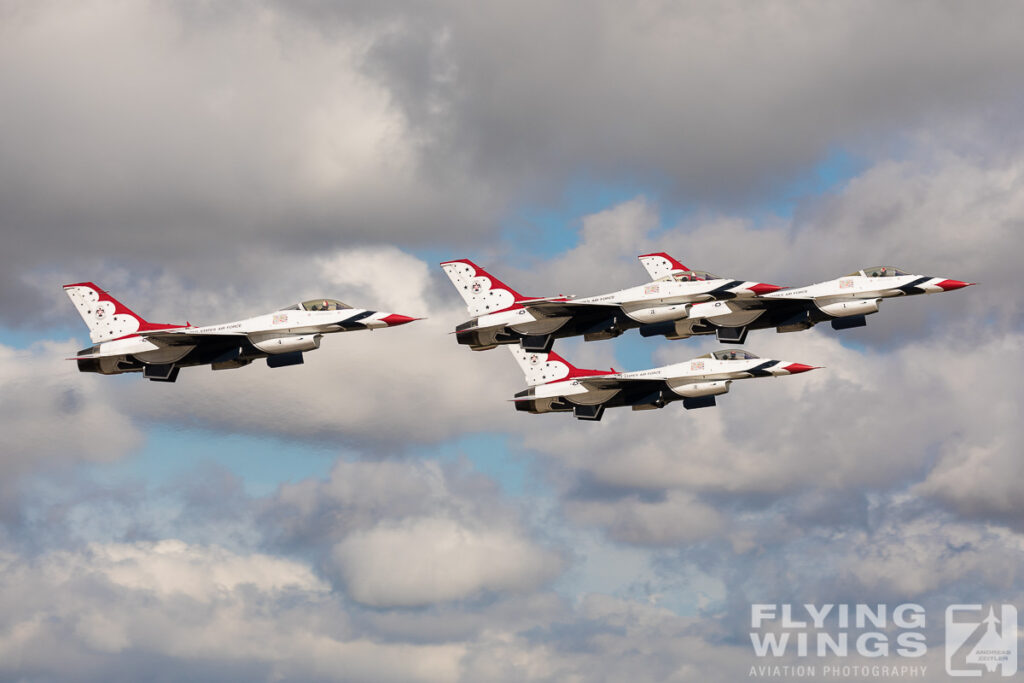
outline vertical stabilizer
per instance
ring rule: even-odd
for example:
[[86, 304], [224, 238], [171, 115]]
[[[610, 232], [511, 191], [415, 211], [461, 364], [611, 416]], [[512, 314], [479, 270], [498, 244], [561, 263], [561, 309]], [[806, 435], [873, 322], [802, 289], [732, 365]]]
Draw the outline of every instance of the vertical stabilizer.
[[468, 259], [460, 259], [442, 263], [441, 266], [466, 303], [470, 315], [477, 316], [500, 311], [520, 306], [517, 302], [528, 299], [484, 270]]
[[86, 282], [64, 285], [64, 289], [89, 329], [91, 340], [95, 343], [104, 342], [134, 334], [140, 331], [174, 328], [183, 326], [150, 323], [118, 301], [94, 283]]
[[645, 268], [648, 272], [652, 280], [657, 280], [676, 272], [688, 272], [690, 269], [666, 253], [661, 252], [642, 255], [638, 257]]
[[527, 385], [532, 386], [568, 378], [573, 368], [570, 364], [553, 351], [546, 353], [531, 352], [523, 349], [518, 345], [510, 345], [509, 348], [524, 374]]
[[546, 353], [526, 351], [518, 345], [509, 345], [509, 349], [522, 370], [527, 384], [533, 386], [572, 378], [614, 374], [614, 370], [605, 371], [577, 368], [552, 350]]

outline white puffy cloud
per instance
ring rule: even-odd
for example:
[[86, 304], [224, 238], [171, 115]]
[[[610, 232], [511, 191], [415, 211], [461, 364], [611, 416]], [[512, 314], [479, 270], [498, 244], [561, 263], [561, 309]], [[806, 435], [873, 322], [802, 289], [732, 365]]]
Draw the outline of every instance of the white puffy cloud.
[[339, 671], [353, 681], [444, 681], [456, 678], [465, 648], [459, 643], [427, 645], [373, 641], [350, 629], [343, 606], [305, 564], [259, 554], [238, 554], [222, 548], [167, 540], [154, 543], [98, 544], [81, 551], [57, 551], [31, 560], [14, 556], [5, 556], [0, 584], [0, 634], [0, 669], [8, 675], [26, 674], [70, 680], [101, 680], [133, 667], [153, 674], [159, 662], [174, 662], [175, 678], [188, 671], [201, 678], [301, 678], [309, 680], [336, 680]]
[[543, 549], [513, 530], [480, 528], [453, 520], [441, 518], [419, 518], [406, 523], [387, 523], [353, 534], [334, 547], [333, 556], [353, 598], [362, 603], [374, 606], [417, 606], [472, 597], [484, 591], [528, 591], [552, 578], [560, 571], [562, 563], [558, 554]]
[[210, 601], [219, 594], [244, 586], [260, 591], [274, 592], [294, 588], [305, 591], [324, 592], [328, 588], [308, 568], [282, 558], [258, 554], [242, 556], [219, 547], [196, 547], [176, 539], [167, 539], [156, 542], [91, 544], [85, 553], [57, 552], [49, 557], [49, 568], [63, 578], [99, 567], [110, 582], [126, 589], [152, 592], [164, 597], [182, 595], [198, 601]]
[[442, 469], [436, 461], [420, 462], [338, 462], [326, 482], [307, 481], [285, 486], [266, 505], [262, 519], [275, 541], [283, 547], [303, 546], [326, 553], [325, 571], [338, 577], [351, 597], [360, 603], [377, 607], [411, 607], [474, 598], [482, 594], [525, 593], [538, 588], [558, 575], [564, 567], [563, 554], [534, 539], [523, 521], [525, 514], [510, 501], [502, 499], [487, 480], [451, 469]]

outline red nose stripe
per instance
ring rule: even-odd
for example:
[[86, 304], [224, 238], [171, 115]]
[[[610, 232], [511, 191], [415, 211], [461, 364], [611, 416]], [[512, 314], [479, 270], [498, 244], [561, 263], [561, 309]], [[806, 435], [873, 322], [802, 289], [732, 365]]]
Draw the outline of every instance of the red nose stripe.
[[974, 283], [968, 283], [960, 281], [948, 279], [938, 283], [936, 285], [945, 291], [953, 290], [976, 284]]
[[815, 369], [819, 369], [814, 366], [809, 366], [804, 364], [798, 363], [794, 363], [782, 368], [791, 374], [797, 374]]
[[782, 287], [764, 283], [760, 283], [748, 288], [753, 292], [758, 295], [775, 292], [784, 288]]
[[405, 324], [419, 319], [398, 314], [391, 314], [381, 319], [383, 322], [389, 326], [395, 326]]

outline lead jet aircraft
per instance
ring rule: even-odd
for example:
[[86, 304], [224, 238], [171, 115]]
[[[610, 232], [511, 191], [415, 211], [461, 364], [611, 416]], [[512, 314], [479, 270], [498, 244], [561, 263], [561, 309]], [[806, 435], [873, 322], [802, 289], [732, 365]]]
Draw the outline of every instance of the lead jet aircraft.
[[681, 400], [685, 409], [697, 409], [716, 405], [715, 396], [727, 393], [732, 381], [749, 378], [786, 376], [817, 369], [813, 366], [785, 361], [761, 359], [749, 352], [737, 349], [720, 350], [680, 363], [646, 370], [630, 372], [603, 371], [577, 368], [554, 352], [534, 353], [513, 345], [510, 350], [523, 371], [529, 388], [516, 394], [514, 399], [517, 410], [533, 413], [572, 412], [577, 419], [598, 421], [607, 407], [629, 406], [634, 410], [660, 409], [670, 402]]
[[524, 296], [466, 258], [445, 262], [441, 266], [466, 303], [473, 319], [456, 327], [457, 341], [478, 351], [490, 349], [502, 344], [519, 344], [524, 350], [547, 352], [555, 339], [582, 335], [587, 342], [617, 337], [626, 330], [687, 317], [688, 308], [696, 302], [751, 298], [781, 289], [774, 285], [721, 278], [706, 272], [690, 270], [663, 252], [639, 256], [653, 278], [651, 282], [611, 293], [587, 297], [558, 296], [541, 298]]
[[74, 357], [81, 372], [93, 372], [107, 375], [136, 372], [153, 381], [175, 382], [181, 367], [209, 364], [215, 370], [238, 368], [265, 357], [270, 368], [303, 364], [303, 352], [319, 348], [322, 334], [391, 327], [418, 320], [404, 315], [353, 308], [335, 299], [316, 299], [293, 305], [278, 311], [234, 322], [208, 326], [178, 325], [148, 322], [92, 282], [65, 285], [64, 289], [89, 328], [94, 346], [82, 350]]
[[858, 271], [836, 279], [803, 287], [782, 289], [761, 293], [757, 297], [694, 304], [675, 320], [664, 321], [640, 327], [640, 334], [646, 337], [662, 335], [669, 339], [681, 339], [700, 334], [716, 334], [719, 342], [743, 344], [749, 330], [775, 328], [779, 333], [805, 330], [821, 322], [830, 321], [833, 328], [837, 330], [866, 326], [865, 316], [877, 312], [882, 299], [920, 294], [951, 291], [976, 284], [937, 277], [910, 274], [890, 266], [876, 266]]

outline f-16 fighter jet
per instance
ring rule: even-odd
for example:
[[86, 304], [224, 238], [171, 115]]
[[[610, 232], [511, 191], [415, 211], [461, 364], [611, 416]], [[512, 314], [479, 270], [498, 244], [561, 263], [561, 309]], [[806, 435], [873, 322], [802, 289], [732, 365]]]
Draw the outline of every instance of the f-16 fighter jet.
[[681, 400], [685, 409], [703, 408], [716, 405], [715, 396], [727, 393], [732, 381], [756, 377], [772, 377], [802, 373], [816, 368], [812, 366], [785, 361], [761, 359], [749, 352], [737, 349], [716, 351], [685, 362], [642, 371], [624, 372], [578, 369], [554, 352], [542, 353], [530, 352], [513, 345], [510, 349], [523, 371], [529, 388], [515, 395], [516, 409], [531, 413], [572, 412], [577, 419], [595, 421], [601, 418], [606, 407], [630, 406], [634, 410], [658, 409], [673, 401]]
[[643, 336], [663, 335], [669, 339], [681, 339], [700, 334], [716, 334], [719, 342], [743, 344], [749, 330], [775, 327], [779, 333], [806, 330], [820, 322], [829, 321], [835, 330], [866, 326], [865, 315], [877, 312], [882, 299], [909, 295], [950, 291], [975, 284], [944, 278], [909, 274], [890, 266], [877, 266], [858, 271], [837, 279], [806, 286], [761, 293], [757, 297], [694, 304], [688, 308], [685, 316], [641, 327], [640, 332]]
[[554, 339], [581, 335], [588, 341], [613, 338], [632, 328], [684, 318], [691, 304], [716, 300], [750, 298], [782, 289], [773, 285], [722, 278], [703, 271], [690, 270], [666, 254], [658, 253], [639, 257], [654, 279], [649, 283], [606, 294], [588, 297], [561, 296], [541, 298], [524, 296], [467, 259], [444, 262], [441, 266], [463, 298], [473, 319], [456, 327], [457, 341], [476, 350], [490, 349], [500, 344], [519, 344], [527, 351], [548, 352]]
[[319, 299], [302, 302], [274, 312], [234, 322], [208, 326], [178, 325], [148, 322], [92, 282], [65, 285], [64, 289], [89, 328], [91, 339], [96, 345], [81, 351], [74, 357], [81, 372], [94, 372], [107, 375], [136, 372], [153, 381], [175, 382], [181, 367], [210, 364], [215, 371], [241, 367], [259, 358], [266, 358], [268, 367], [274, 368], [303, 363], [303, 352], [319, 348], [322, 335], [330, 333], [391, 327], [418, 320], [409, 316], [353, 308], [337, 300]]

